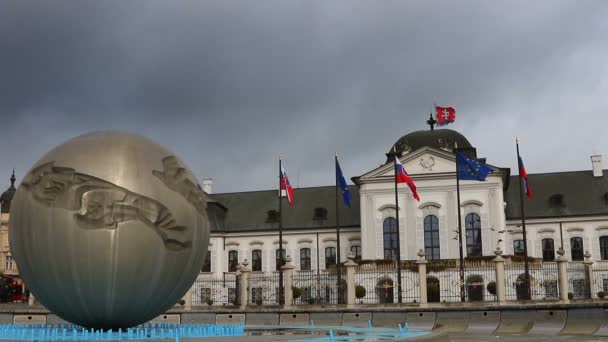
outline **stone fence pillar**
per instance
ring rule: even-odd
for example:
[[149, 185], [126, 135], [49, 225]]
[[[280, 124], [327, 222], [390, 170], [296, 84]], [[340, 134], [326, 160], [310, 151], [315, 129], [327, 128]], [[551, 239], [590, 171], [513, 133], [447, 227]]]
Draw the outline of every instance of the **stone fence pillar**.
[[423, 249], [420, 249], [418, 253], [417, 252], [418, 257], [419, 257], [417, 261], [419, 277], [419, 304], [425, 304], [428, 302], [427, 291], [427, 277], [426, 266], [428, 262], [425, 258], [425, 254]]
[[286, 256], [285, 260], [286, 262], [284, 266], [282, 266], [284, 280], [284, 289], [285, 297], [284, 306], [287, 307], [293, 305], [293, 271], [294, 267], [291, 262], [292, 260], [290, 256]]
[[598, 298], [597, 294], [594, 290], [593, 283], [593, 262], [591, 259], [591, 255], [587, 250], [584, 255], [585, 259], [583, 263], [585, 268], [585, 283], [587, 287], [590, 292], [590, 298], [592, 299], [596, 299]]
[[569, 301], [568, 296], [568, 280], [567, 267], [568, 261], [564, 254], [565, 254], [564, 250], [560, 248], [557, 252], [559, 256], [556, 260], [558, 265], [559, 285], [560, 299], [565, 302]]
[[346, 269], [346, 283], [347, 287], [346, 291], [347, 295], [347, 307], [355, 305], [355, 285], [356, 287], [355, 280], [355, 270], [358, 265], [354, 262], [352, 254], [348, 256], [348, 261], [343, 265]]
[[240, 301], [240, 309], [246, 309], [248, 304], [249, 296], [248, 286], [249, 288], [249, 275], [251, 271], [248, 267], [249, 264], [246, 258], [242, 263], [242, 267], [240, 269], [240, 276], [238, 277], [239, 285], [240, 290], [238, 294]]
[[496, 257], [492, 260], [495, 264], [496, 280], [496, 293], [497, 299], [499, 303], [504, 303], [506, 300], [506, 296], [505, 273], [505, 259], [501, 256], [502, 252], [500, 248], [497, 248], [495, 252]]
[[194, 284], [188, 289], [188, 290], [184, 297], [185, 304], [184, 307], [185, 310], [191, 310], [192, 308], [192, 306], [193, 296], [192, 296]]

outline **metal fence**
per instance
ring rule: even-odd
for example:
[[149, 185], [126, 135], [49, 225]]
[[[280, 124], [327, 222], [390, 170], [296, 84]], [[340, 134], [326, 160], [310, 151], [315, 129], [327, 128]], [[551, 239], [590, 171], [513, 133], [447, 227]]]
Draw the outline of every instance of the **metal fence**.
[[[298, 271], [294, 271], [293, 280], [293, 285], [296, 289], [294, 291], [294, 304], [346, 304], [346, 277], [345, 268], [340, 267], [340, 277], [338, 277], [338, 271], [334, 268], [328, 270]], [[299, 290], [299, 296], [295, 293]]]
[[363, 304], [389, 303], [393, 303], [397, 302], [397, 296], [395, 296], [397, 285], [397, 269], [396, 262], [389, 260], [383, 260], [370, 263], [362, 263], [358, 265], [355, 271], [355, 287], [356, 302]]
[[278, 305], [280, 297], [279, 279], [280, 279], [278, 270], [271, 272], [251, 272], [249, 279], [249, 299], [251, 304], [264, 305]]
[[529, 274], [530, 278], [529, 282], [530, 290], [529, 295], [526, 281], [525, 272], [525, 266], [524, 262], [510, 262], [505, 265], [505, 299], [509, 301], [528, 300], [559, 300], [559, 272], [557, 263], [553, 262], [543, 262], [539, 260], [535, 260], [528, 263]]
[[200, 274], [195, 281], [193, 288], [193, 292], [192, 305], [212, 305], [217, 306], [238, 305], [238, 283], [236, 275], [229, 273], [224, 273], [222, 276], [218, 277], [211, 274]]
[[568, 297], [575, 299], [587, 299], [591, 298], [590, 291], [590, 287], [591, 283], [589, 275], [583, 262], [569, 262], [567, 267], [568, 281]]
[[608, 294], [608, 261], [597, 261], [593, 264], [591, 282], [592, 282], [591, 291], [596, 294], [602, 293], [603, 291], [604, 295]]
[[429, 262], [427, 266], [427, 296], [428, 302], [457, 302], [462, 301], [463, 294], [465, 301], [496, 301], [496, 280], [495, 265], [491, 262], [484, 260], [465, 260], [462, 280], [460, 274], [460, 264], [458, 260], [442, 260]]

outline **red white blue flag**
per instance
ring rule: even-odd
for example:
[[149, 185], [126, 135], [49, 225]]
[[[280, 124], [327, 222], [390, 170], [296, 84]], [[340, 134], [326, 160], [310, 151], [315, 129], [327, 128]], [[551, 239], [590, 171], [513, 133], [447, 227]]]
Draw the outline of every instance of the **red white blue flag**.
[[437, 126], [442, 126], [446, 125], [455, 121], [455, 109], [452, 107], [437, 107], [436, 105], [436, 112]]
[[397, 156], [395, 156], [396, 178], [396, 180], [397, 184], [402, 183], [406, 183], [409, 187], [412, 193], [414, 198], [418, 201], [420, 201], [420, 199], [416, 189], [416, 185], [412, 179], [408, 174]]
[[518, 157], [519, 170], [519, 174], [522, 179], [523, 179], [525, 192], [528, 198], [533, 199], [533, 193], [529, 182], [528, 177], [523, 161], [521, 157]]
[[294, 202], [294, 190], [290, 183], [287, 175], [283, 167], [281, 165], [280, 184], [280, 189], [285, 191], [289, 205], [293, 206]]

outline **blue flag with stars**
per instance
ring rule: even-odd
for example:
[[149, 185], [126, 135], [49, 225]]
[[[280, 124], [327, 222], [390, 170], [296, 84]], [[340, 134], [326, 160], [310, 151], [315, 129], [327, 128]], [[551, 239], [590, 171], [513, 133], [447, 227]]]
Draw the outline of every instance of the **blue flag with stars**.
[[473, 180], [484, 181], [489, 173], [493, 172], [492, 168], [491, 168], [485, 164], [479, 162], [468, 158], [461, 152], [457, 152], [457, 175], [460, 180]]
[[342, 193], [343, 200], [345, 205], [350, 208], [351, 206], [351, 194], [349, 190], [348, 185], [345, 178], [344, 177], [336, 156], [335, 162], [337, 186]]

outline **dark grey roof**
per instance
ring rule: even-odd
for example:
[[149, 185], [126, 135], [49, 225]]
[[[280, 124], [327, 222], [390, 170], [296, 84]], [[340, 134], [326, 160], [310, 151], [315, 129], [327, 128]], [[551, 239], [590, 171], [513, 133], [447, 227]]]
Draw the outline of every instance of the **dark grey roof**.
[[3, 213], [9, 213], [10, 211], [11, 203], [15, 193], [16, 193], [16, 189], [14, 185], [16, 178], [15, 179], [14, 169], [10, 179], [11, 183], [10, 187], [4, 192], [0, 195], [0, 212]]
[[[439, 129], [435, 130], [422, 130], [409, 133], [400, 138], [395, 144], [398, 155], [402, 155], [402, 153], [407, 153], [412, 152], [426, 146], [442, 149], [452, 150], [456, 143], [459, 148], [468, 148], [473, 147], [467, 139], [460, 133], [450, 129]], [[387, 162], [392, 161], [389, 155], [393, 153], [391, 146], [387, 154]]]
[[[526, 218], [538, 218], [595, 215], [608, 214], [608, 171], [604, 170], [604, 177], [593, 177], [592, 170], [586, 171], [558, 172], [554, 173], [529, 174], [529, 181], [535, 198], [531, 200], [524, 196], [524, 207]], [[520, 208], [518, 176], [511, 176], [510, 186], [505, 193], [505, 200], [507, 204], [506, 219], [514, 219], [521, 218], [521, 212]]]
[[[268, 221], [268, 212], [272, 210], [278, 210], [278, 190], [231, 193], [221, 193], [209, 195], [211, 200], [217, 203], [210, 202], [210, 216], [212, 216], [212, 231], [219, 232], [251, 231], [260, 230], [278, 230], [278, 223]], [[295, 188], [295, 204], [292, 208], [283, 199], [283, 229], [318, 228], [328, 228], [335, 227], [335, 186], [326, 186], [325, 187]], [[352, 197], [352, 203], [351, 208], [345, 207], [340, 196], [339, 200], [340, 222], [341, 227], [360, 227], [359, 189], [355, 186], [349, 186]], [[326, 220], [314, 219], [316, 208], [325, 208], [327, 216]]]

